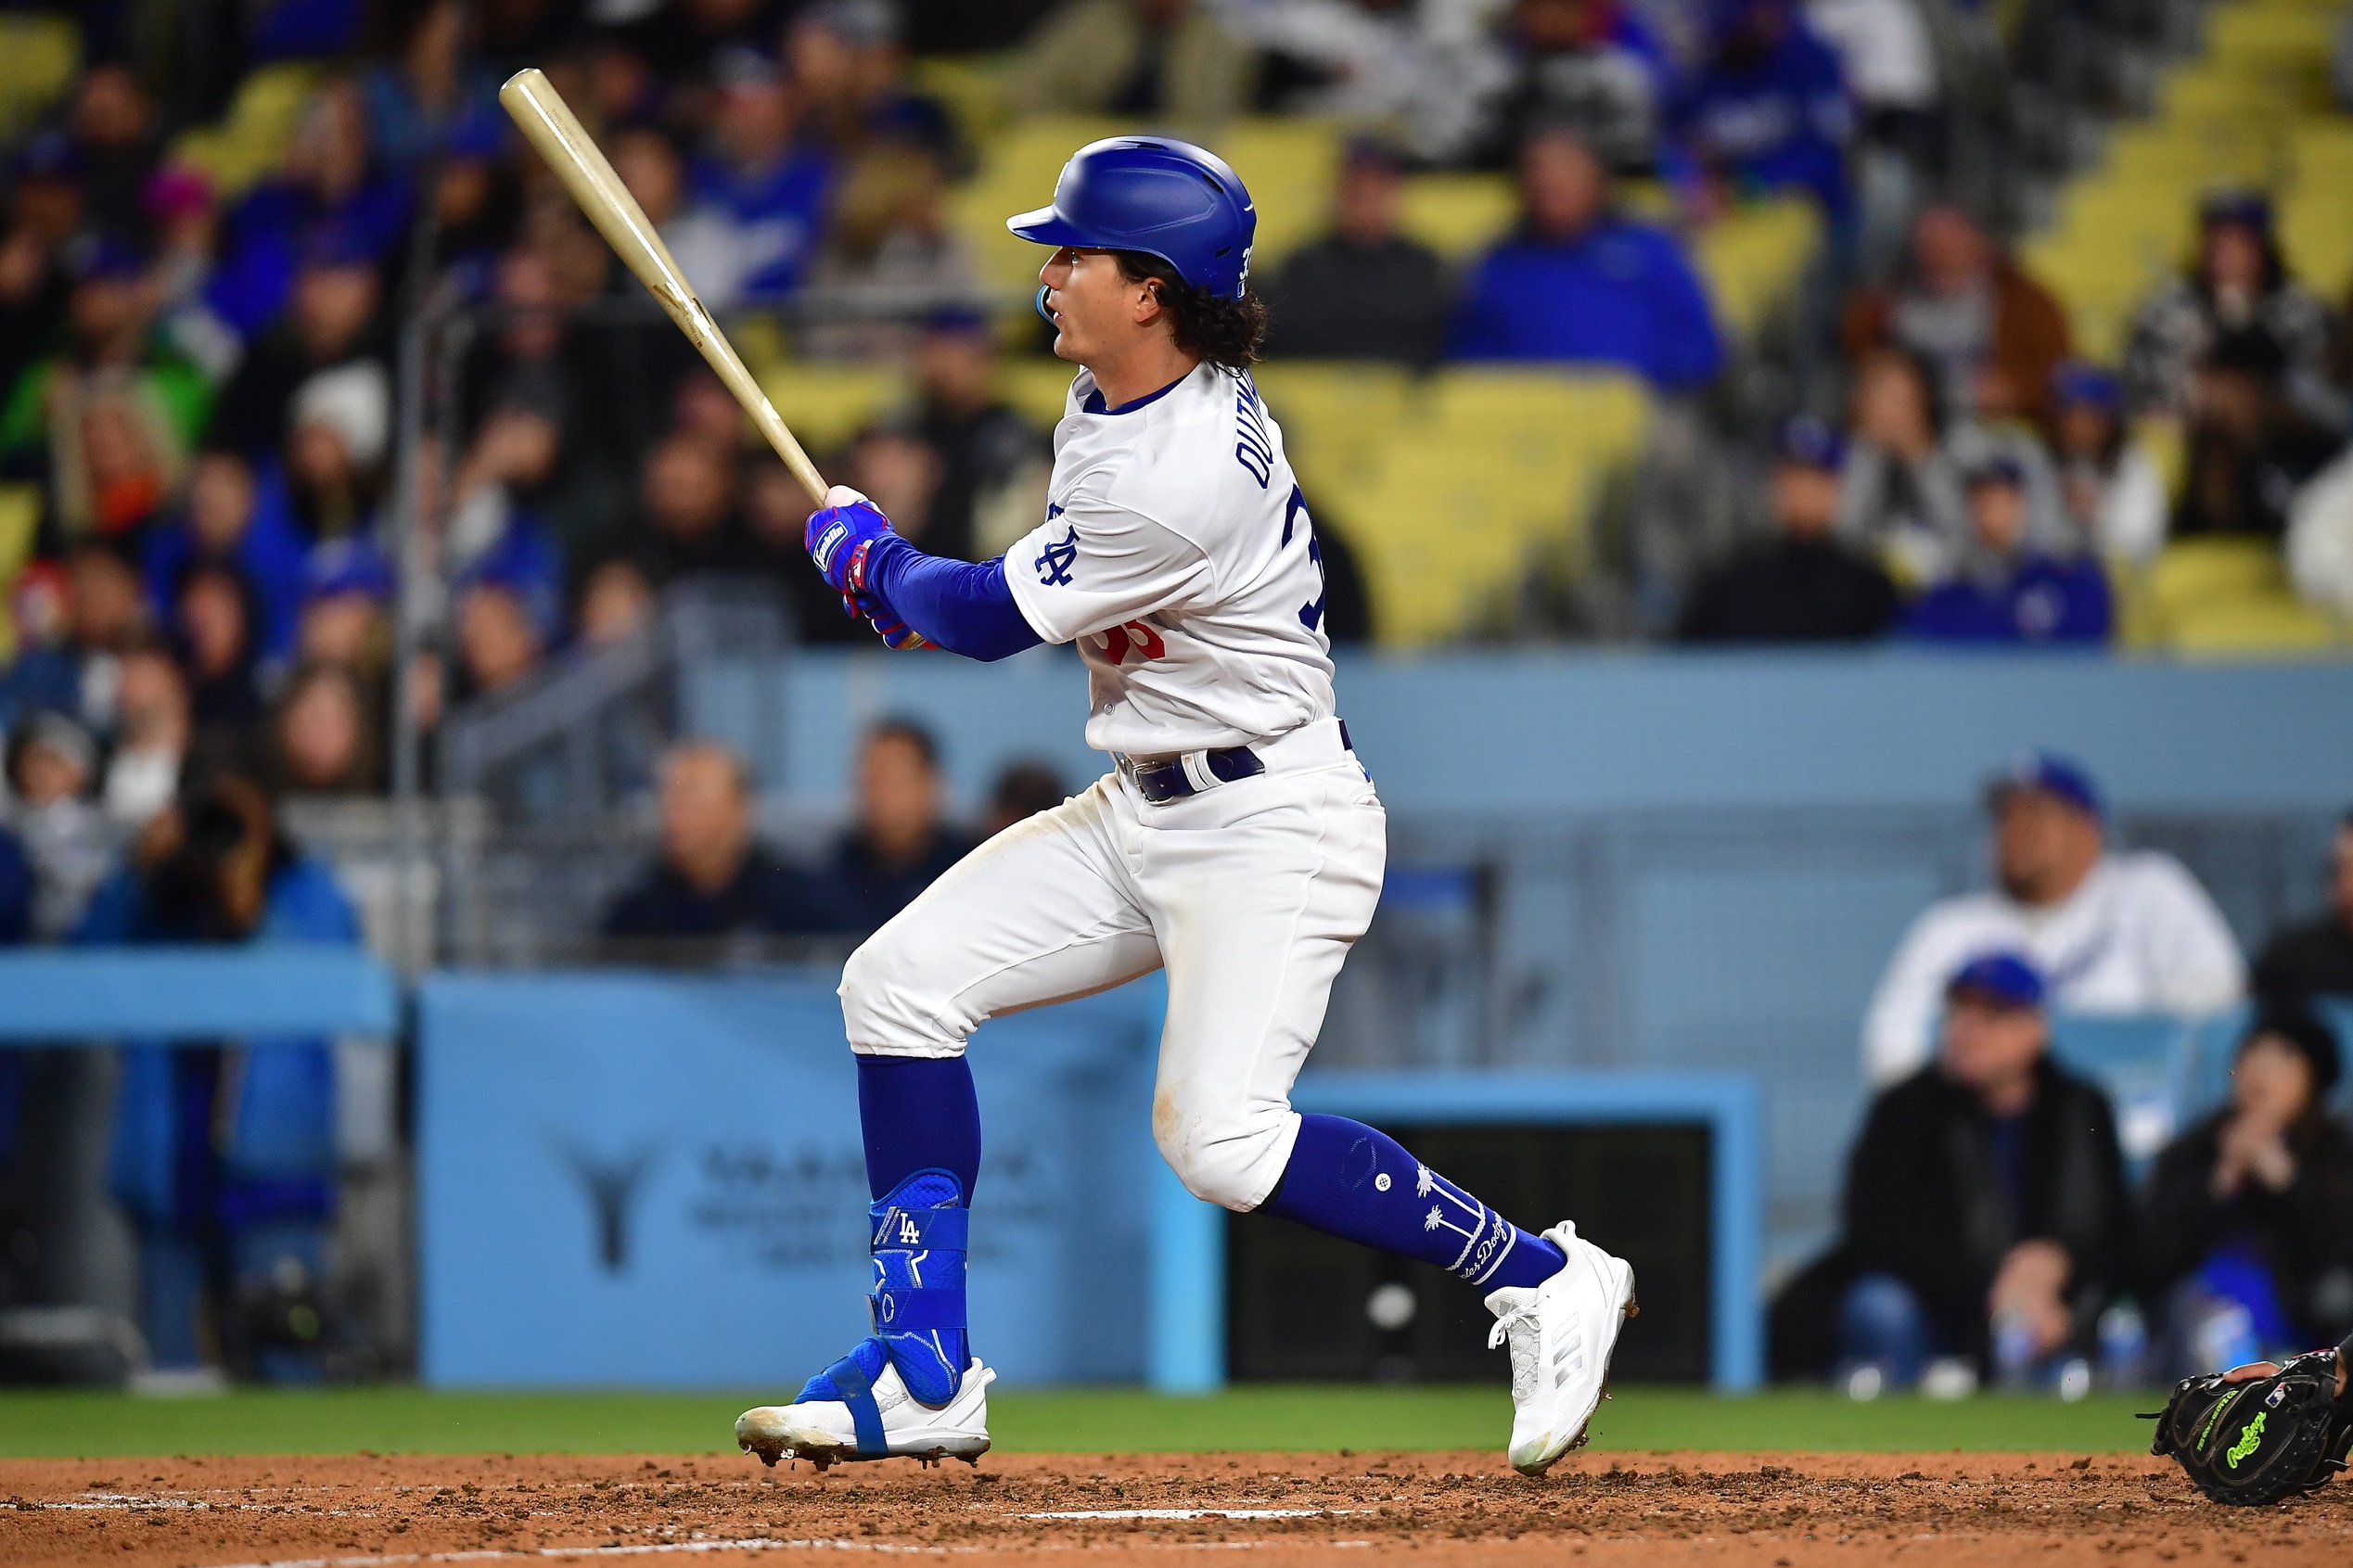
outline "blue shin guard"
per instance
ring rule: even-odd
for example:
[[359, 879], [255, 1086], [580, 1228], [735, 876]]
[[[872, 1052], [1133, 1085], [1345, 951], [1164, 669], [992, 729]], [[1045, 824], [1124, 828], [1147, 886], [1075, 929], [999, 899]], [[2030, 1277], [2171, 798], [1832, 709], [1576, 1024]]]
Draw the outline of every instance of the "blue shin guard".
[[881, 1376], [885, 1361], [896, 1366], [910, 1394], [922, 1404], [939, 1406], [953, 1398], [969, 1360], [966, 1329], [965, 1274], [969, 1211], [962, 1206], [962, 1183], [944, 1169], [914, 1171], [870, 1209], [870, 1238], [876, 1281], [868, 1298], [875, 1333], [803, 1387], [797, 1402], [839, 1400], [850, 1407], [863, 1452], [880, 1452], [884, 1437], [871, 1386]]

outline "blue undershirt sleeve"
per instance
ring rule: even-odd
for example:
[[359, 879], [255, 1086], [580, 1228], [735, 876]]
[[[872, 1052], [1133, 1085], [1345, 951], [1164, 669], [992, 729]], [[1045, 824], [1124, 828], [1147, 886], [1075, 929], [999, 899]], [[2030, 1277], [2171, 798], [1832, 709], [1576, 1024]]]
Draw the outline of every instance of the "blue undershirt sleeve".
[[1003, 556], [976, 564], [928, 555], [895, 534], [878, 541], [868, 555], [866, 589], [920, 635], [943, 649], [982, 661], [998, 660], [1044, 641], [1018, 608], [1006, 580]]

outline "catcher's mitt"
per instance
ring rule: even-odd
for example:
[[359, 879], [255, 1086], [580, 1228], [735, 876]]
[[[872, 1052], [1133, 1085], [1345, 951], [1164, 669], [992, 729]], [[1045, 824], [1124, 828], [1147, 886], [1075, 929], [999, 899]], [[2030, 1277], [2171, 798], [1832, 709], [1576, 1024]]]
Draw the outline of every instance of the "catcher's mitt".
[[2347, 1447], [2353, 1445], [2353, 1400], [2334, 1397], [2339, 1350], [2326, 1350], [2295, 1358], [2266, 1376], [2234, 1383], [2219, 1374], [2181, 1381], [2157, 1421], [2153, 1454], [2173, 1456], [2206, 1497], [2221, 1503], [2258, 1507], [2318, 1488], [2346, 1466]]

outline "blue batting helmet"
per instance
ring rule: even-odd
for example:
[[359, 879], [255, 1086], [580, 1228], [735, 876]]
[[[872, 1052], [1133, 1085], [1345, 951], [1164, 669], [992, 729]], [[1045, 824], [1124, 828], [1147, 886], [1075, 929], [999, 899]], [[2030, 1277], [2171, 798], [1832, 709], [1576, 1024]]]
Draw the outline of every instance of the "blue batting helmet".
[[1199, 147], [1162, 137], [1115, 137], [1090, 144], [1073, 156], [1059, 175], [1052, 205], [1008, 218], [1007, 228], [1020, 237], [1048, 246], [1142, 251], [1167, 262], [1186, 285], [1202, 287], [1220, 299], [1237, 300], [1244, 295], [1256, 213], [1243, 183], [1226, 162]]

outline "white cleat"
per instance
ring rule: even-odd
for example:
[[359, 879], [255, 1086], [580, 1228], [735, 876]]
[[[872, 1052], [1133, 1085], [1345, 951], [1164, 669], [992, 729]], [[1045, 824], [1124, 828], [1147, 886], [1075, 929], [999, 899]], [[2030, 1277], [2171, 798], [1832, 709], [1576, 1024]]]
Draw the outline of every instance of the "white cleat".
[[1508, 1454], [1509, 1462], [1525, 1475], [1541, 1475], [1565, 1453], [1585, 1443], [1588, 1425], [1606, 1390], [1609, 1361], [1623, 1321], [1637, 1313], [1631, 1266], [1577, 1236], [1574, 1223], [1565, 1221], [1543, 1234], [1565, 1252], [1567, 1266], [1535, 1287], [1503, 1287], [1487, 1295], [1486, 1304], [1499, 1319], [1490, 1335], [1490, 1347], [1509, 1342], [1515, 1411]]
[[782, 1459], [807, 1459], [822, 1471], [836, 1461], [913, 1456], [927, 1465], [948, 1457], [974, 1462], [991, 1447], [986, 1425], [985, 1388], [997, 1375], [975, 1358], [968, 1368], [954, 1396], [945, 1406], [928, 1407], [913, 1398], [895, 1366], [887, 1363], [871, 1389], [880, 1417], [884, 1444], [882, 1452], [862, 1451], [850, 1409], [845, 1402], [818, 1400], [750, 1409], [738, 1418], [734, 1428], [739, 1447], [772, 1467]]

